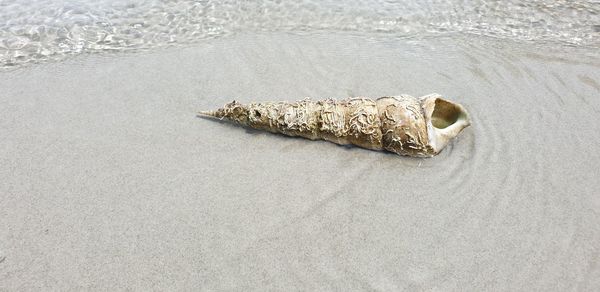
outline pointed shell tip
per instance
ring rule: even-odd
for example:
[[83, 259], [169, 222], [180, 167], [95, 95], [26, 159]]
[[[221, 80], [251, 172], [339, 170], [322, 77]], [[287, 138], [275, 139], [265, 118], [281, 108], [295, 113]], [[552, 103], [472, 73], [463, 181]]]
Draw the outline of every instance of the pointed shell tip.
[[199, 111], [198, 113], [197, 111], [197, 116], [204, 117], [216, 117], [215, 112], [211, 111]]

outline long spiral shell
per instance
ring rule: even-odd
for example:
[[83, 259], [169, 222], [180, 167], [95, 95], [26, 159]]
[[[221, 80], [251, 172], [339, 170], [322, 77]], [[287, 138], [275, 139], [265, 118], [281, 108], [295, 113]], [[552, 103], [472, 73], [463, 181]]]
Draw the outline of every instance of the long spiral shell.
[[299, 136], [313, 140], [321, 139], [344, 145], [350, 144], [373, 150], [385, 150], [402, 155], [421, 157], [429, 157], [439, 153], [444, 146], [464, 128], [470, 124], [468, 115], [462, 106], [443, 99], [438, 95], [434, 94], [418, 98], [406, 95], [382, 97], [375, 100], [368, 98], [351, 98], [340, 100], [329, 99], [314, 101], [309, 98], [295, 102], [269, 102], [242, 104], [234, 101], [215, 111], [200, 112], [201, 115], [228, 120], [241, 125], [291, 136]]

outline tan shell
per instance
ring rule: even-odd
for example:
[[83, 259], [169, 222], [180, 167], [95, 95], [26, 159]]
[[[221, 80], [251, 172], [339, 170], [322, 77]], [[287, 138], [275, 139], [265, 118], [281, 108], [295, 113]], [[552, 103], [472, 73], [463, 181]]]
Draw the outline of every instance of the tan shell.
[[272, 102], [241, 104], [234, 101], [215, 111], [200, 112], [200, 115], [224, 119], [253, 128], [291, 136], [298, 136], [314, 140], [321, 139], [344, 145], [350, 144], [374, 150], [385, 150], [399, 154], [418, 157], [429, 157], [438, 153], [466, 127], [470, 125], [469, 115], [461, 105], [446, 100], [436, 93], [418, 98], [407, 95], [384, 97], [375, 100], [368, 98], [352, 98], [340, 100], [331, 99], [314, 101], [309, 98], [295, 102]]

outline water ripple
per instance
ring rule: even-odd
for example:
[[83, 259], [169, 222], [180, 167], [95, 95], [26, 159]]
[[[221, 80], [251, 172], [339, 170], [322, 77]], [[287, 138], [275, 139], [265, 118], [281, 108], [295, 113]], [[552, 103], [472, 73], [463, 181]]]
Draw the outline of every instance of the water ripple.
[[102, 0], [98, 1], [80, 0], [63, 1], [55, 0], [0, 0], [0, 66], [8, 66], [51, 59], [58, 59], [87, 52], [123, 51], [197, 42], [201, 40], [242, 31], [313, 31], [317, 30], [336, 31], [383, 32], [401, 36], [425, 35], [455, 32], [523, 40], [554, 41], [570, 44], [596, 47], [600, 45], [599, 39], [600, 7], [593, 2], [579, 1], [548, 1], [540, 0], [523, 3], [519, 1], [484, 1], [480, 0], [460, 1], [391, 1], [373, 0], [351, 3], [335, 0], [320, 1], [310, 0], [295, 1], [283, 0], [260, 1], [205, 0], [201, 1], [181, 0], [147, 0], [143, 1], [121, 0]]

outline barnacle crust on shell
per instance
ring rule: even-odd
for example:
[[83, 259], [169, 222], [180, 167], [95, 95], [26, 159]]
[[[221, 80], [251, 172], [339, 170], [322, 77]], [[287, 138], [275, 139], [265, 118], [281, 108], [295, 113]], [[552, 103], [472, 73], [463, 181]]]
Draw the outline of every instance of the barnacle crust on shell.
[[314, 101], [309, 98], [294, 102], [267, 102], [243, 104], [234, 101], [215, 111], [200, 112], [201, 115], [222, 119], [253, 128], [291, 136], [299, 136], [313, 140], [320, 139], [343, 145], [349, 144], [373, 150], [384, 150], [403, 155], [419, 157], [429, 157], [438, 153], [470, 123], [469, 115], [461, 105], [444, 99], [436, 93], [418, 98], [407, 95], [381, 97], [377, 99], [358, 97], [339, 100], [329, 99]]

